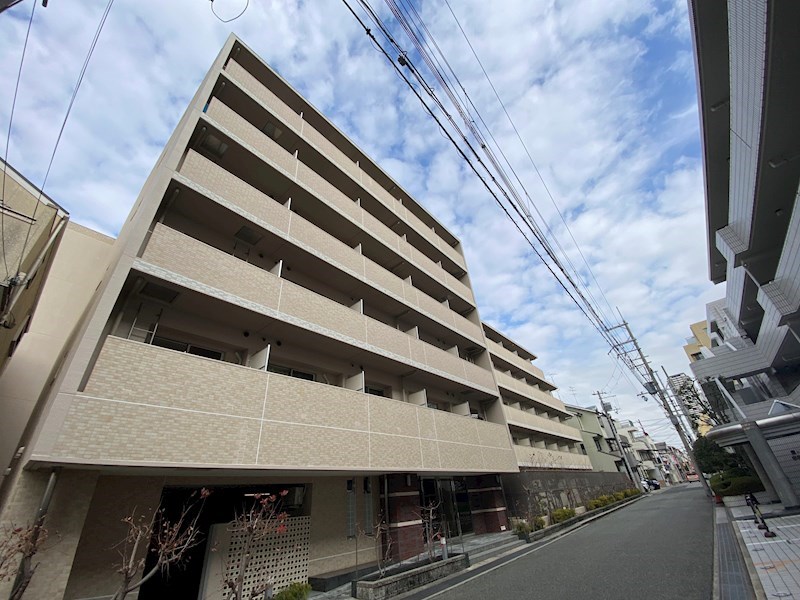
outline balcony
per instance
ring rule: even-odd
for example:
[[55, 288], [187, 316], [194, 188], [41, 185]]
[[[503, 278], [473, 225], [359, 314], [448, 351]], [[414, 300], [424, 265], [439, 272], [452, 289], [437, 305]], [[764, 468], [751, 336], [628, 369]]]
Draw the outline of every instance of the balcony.
[[52, 458], [101, 464], [172, 466], [207, 468], [325, 471], [329, 470], [450, 473], [516, 472], [516, 462], [504, 426], [324, 384], [312, 382], [110, 336], [105, 341], [83, 392], [75, 396], [52, 451]]
[[246, 309], [375, 354], [480, 391], [494, 395], [495, 387], [491, 372], [465, 360], [454, 354], [436, 347], [352, 309], [163, 225], [157, 224], [140, 260], [133, 265], [135, 269]]
[[303, 163], [224, 104], [213, 98], [207, 108], [206, 114], [210, 122], [237, 141], [256, 152], [273, 166], [289, 180], [295, 182], [337, 213], [351, 224], [356, 226], [395, 254], [415, 267], [434, 283], [444, 286], [445, 293], [452, 293], [459, 296], [465, 304], [473, 308], [475, 304], [474, 296], [470, 288], [396, 233], [371, 213], [361, 208], [354, 200], [343, 193], [315, 171]]
[[366, 173], [352, 160], [325, 136], [285, 104], [273, 93], [263, 85], [251, 74], [234, 60], [230, 60], [227, 64], [224, 72], [227, 77], [261, 103], [263, 107], [272, 112], [323, 155], [351, 178], [384, 207], [396, 214], [425, 242], [462, 270], [467, 270], [464, 258], [458, 251], [439, 236], [433, 228], [427, 225], [412, 212], [403, 206], [402, 202]]
[[552, 436], [580, 442], [582, 441], [581, 433], [578, 429], [513, 407], [503, 405], [506, 418], [508, 424]]
[[530, 362], [515, 354], [496, 342], [487, 337], [487, 347], [494, 356], [499, 359], [533, 377], [543, 385], [551, 389], [556, 389], [556, 386], [547, 380], [541, 370]]
[[563, 404], [558, 399], [547, 393], [529, 384], [523, 380], [519, 380], [503, 372], [495, 370], [495, 376], [499, 387], [508, 391], [545, 406], [560, 414], [567, 416], [571, 416], [565, 409]]
[[271, 233], [310, 253], [367, 284], [424, 316], [461, 334], [473, 343], [483, 344], [479, 326], [431, 297], [330, 234], [326, 232], [196, 152], [190, 151], [183, 162], [176, 180], [254, 222]]
[[576, 470], [592, 470], [591, 463], [588, 456], [581, 454], [538, 448], [531, 446], [514, 445], [514, 449], [518, 465], [522, 467], [541, 469]]

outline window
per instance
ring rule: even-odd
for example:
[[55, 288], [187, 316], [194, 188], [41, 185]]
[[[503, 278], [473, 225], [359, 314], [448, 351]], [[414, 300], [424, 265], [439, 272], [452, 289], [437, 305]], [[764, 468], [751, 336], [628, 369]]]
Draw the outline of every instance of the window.
[[218, 360], [223, 360], [224, 356], [223, 352], [218, 351], [187, 343], [158, 336], [152, 338], [152, 345], [207, 358]]
[[[587, 455], [587, 452], [585, 447], [583, 443], [580, 444], [580, 449], [582, 454]], [[597, 441], [596, 439], [595, 441]]]
[[289, 367], [274, 364], [270, 364], [267, 368], [268, 371], [274, 373], [306, 380], [315, 382], [316, 378], [315, 374], [302, 371]]
[[602, 451], [602, 448], [600, 438], [594, 438], [594, 441], [596, 448], [598, 451]]
[[377, 387], [371, 386], [365, 386], [365, 393], [378, 396], [385, 397], [387, 396], [385, 389]]

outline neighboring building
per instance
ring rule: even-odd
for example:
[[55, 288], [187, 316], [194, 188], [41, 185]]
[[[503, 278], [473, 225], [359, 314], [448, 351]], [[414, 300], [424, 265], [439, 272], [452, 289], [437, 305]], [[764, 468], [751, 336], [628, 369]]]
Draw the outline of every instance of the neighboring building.
[[701, 350], [703, 358], [690, 364], [695, 378], [702, 384], [709, 401], [715, 393], [729, 406], [729, 419], [744, 422], [720, 425], [706, 434], [724, 446], [744, 445], [767, 488], [774, 487], [785, 507], [800, 507], [800, 463], [792, 459], [800, 440], [800, 260], [800, 212], [797, 208], [799, 171], [800, 121], [797, 73], [800, 68], [800, 41], [795, 28], [800, 19], [800, 3], [759, 0], [689, 1], [696, 58], [704, 162], [710, 279], [716, 283], [726, 281], [726, 299], [708, 306], [709, 351]]
[[0, 374], [2, 374], [8, 358], [13, 355], [22, 338], [29, 328], [41, 290], [69, 217], [68, 213], [12, 167], [0, 160], [0, 174], [3, 195], [0, 199], [2, 245], [0, 249], [0, 330]]
[[707, 410], [708, 402], [704, 399], [702, 389], [695, 386], [695, 380], [683, 373], [668, 376], [668, 383], [673, 394], [678, 401], [685, 417], [697, 435], [705, 435], [713, 425]]
[[706, 321], [701, 321], [690, 325], [692, 336], [686, 339], [686, 344], [683, 348], [690, 362], [696, 362], [694, 361], [704, 359], [703, 350], [711, 348], [711, 342], [708, 333], [708, 326]]
[[588, 457], [593, 470], [597, 472], [614, 472], [627, 473], [618, 444], [614, 437], [611, 424], [605, 415], [592, 407], [583, 407], [572, 405], [565, 406], [573, 415], [573, 423], [580, 431], [582, 438], [582, 449]]
[[659, 457], [662, 470], [667, 483], [672, 484], [679, 483], [686, 480], [686, 474], [691, 471], [690, 464], [685, 452], [664, 442], [656, 442], [655, 445]]
[[[551, 393], [557, 387], [544, 377], [543, 372], [531, 363], [535, 355], [484, 322], [483, 327], [496, 379], [501, 395], [504, 418], [508, 425], [520, 470], [592, 470], [592, 464], [581, 448], [582, 439], [581, 432], [571, 424], [572, 416], [563, 403]], [[487, 413], [486, 418], [492, 417]]]
[[[276, 588], [311, 575], [350, 570], [375, 560], [374, 524], [380, 513], [387, 515], [395, 556], [409, 556], [422, 550], [421, 505], [438, 501], [444, 534], [498, 531], [508, 523], [498, 473], [513, 473], [535, 452], [543, 467], [588, 468], [588, 459], [579, 452], [580, 435], [563, 423], [570, 416], [548, 391], [552, 386], [498, 334], [489, 334], [505, 346], [486, 341], [459, 242], [314, 108], [235, 37], [231, 35], [174, 131], [108, 255], [108, 267], [44, 400], [41, 413], [8, 481], [2, 522], [28, 522], [41, 502], [48, 504], [47, 527], [58, 532], [58, 543], [37, 555], [40, 565], [26, 595], [39, 598], [104, 597], [115, 590], [114, 547], [126, 534], [121, 519], [134, 510], [176, 509], [201, 485], [216, 489], [205, 505], [204, 531], [209, 541], [192, 552], [192, 568], [153, 578], [138, 592], [140, 600], [169, 597], [176, 588], [193, 597], [220, 586], [218, 570], [234, 561], [226, 525], [250, 494], [286, 490], [293, 546], [275, 580]], [[512, 447], [505, 415], [518, 410], [518, 444]], [[503, 405], [494, 376], [513, 407]], [[56, 480], [53, 496], [44, 493], [47, 482]]]
[[73, 222], [69, 222], [52, 260], [52, 265], [43, 284], [37, 309], [30, 321], [27, 333], [20, 342], [0, 378], [0, 414], [4, 415], [0, 422], [0, 461], [3, 471], [0, 482], [4, 481], [5, 473], [12, 469], [23, 448], [29, 441], [23, 433], [35, 414], [41, 395], [54, 376], [53, 367], [61, 362], [67, 341], [83, 315], [105, 271], [113, 239]]

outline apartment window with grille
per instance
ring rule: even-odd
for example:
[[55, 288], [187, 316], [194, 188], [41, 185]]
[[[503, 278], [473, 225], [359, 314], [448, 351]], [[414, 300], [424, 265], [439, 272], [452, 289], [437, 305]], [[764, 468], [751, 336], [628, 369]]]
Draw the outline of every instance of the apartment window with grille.
[[601, 442], [599, 438], [594, 438], [594, 441], [596, 448], [598, 451], [602, 451], [602, 447]]

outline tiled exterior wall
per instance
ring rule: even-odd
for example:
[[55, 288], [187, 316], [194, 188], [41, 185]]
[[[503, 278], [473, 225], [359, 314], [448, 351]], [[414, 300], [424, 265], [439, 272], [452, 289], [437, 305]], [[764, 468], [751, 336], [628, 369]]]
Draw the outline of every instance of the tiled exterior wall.
[[492, 354], [513, 364], [521, 370], [552, 386], [544, 376], [543, 371], [528, 361], [516, 354], [508, 350], [492, 340], [487, 338], [487, 347]]
[[515, 470], [514, 455], [504, 426], [358, 392], [273, 374], [111, 337], [106, 341], [84, 393], [75, 397], [52, 454], [64, 459], [104, 462], [172, 464], [313, 469], [342, 468], [361, 469], [378, 468], [390, 471], [462, 471], [507, 472]]
[[547, 406], [566, 413], [563, 403], [553, 396], [528, 384], [524, 381], [516, 379], [506, 373], [495, 371], [495, 376], [499, 387], [521, 395]]
[[504, 405], [504, 409], [507, 421], [511, 424], [530, 429], [534, 431], [547, 433], [561, 437], [573, 441], [583, 441], [580, 432], [577, 428], [561, 423], [518, 409]]
[[174, 282], [196, 289], [196, 282], [204, 285], [203, 294], [217, 289], [225, 299], [284, 321], [289, 321], [300, 326], [405, 363], [490, 392], [494, 392], [494, 381], [490, 372], [478, 366], [359, 313], [349, 308], [218, 250], [172, 229], [159, 224], [155, 229], [141, 259], [166, 271], [157, 273], [162, 277], [170, 278], [169, 272], [180, 277]]
[[317, 131], [284, 103], [237, 63], [231, 59], [225, 69], [225, 73], [265, 107], [283, 120], [318, 150], [349, 175], [382, 204], [394, 212], [425, 240], [461, 268], [466, 269], [464, 258], [460, 253], [437, 235], [433, 229], [425, 224], [414, 214], [403, 206], [401, 201], [396, 198], [364, 172], [328, 139]]
[[515, 445], [514, 448], [520, 467], [540, 468], [544, 468], [564, 470], [591, 470], [591, 463], [587, 455], [577, 454], [555, 450], [542, 449], [529, 446], [523, 446]]

